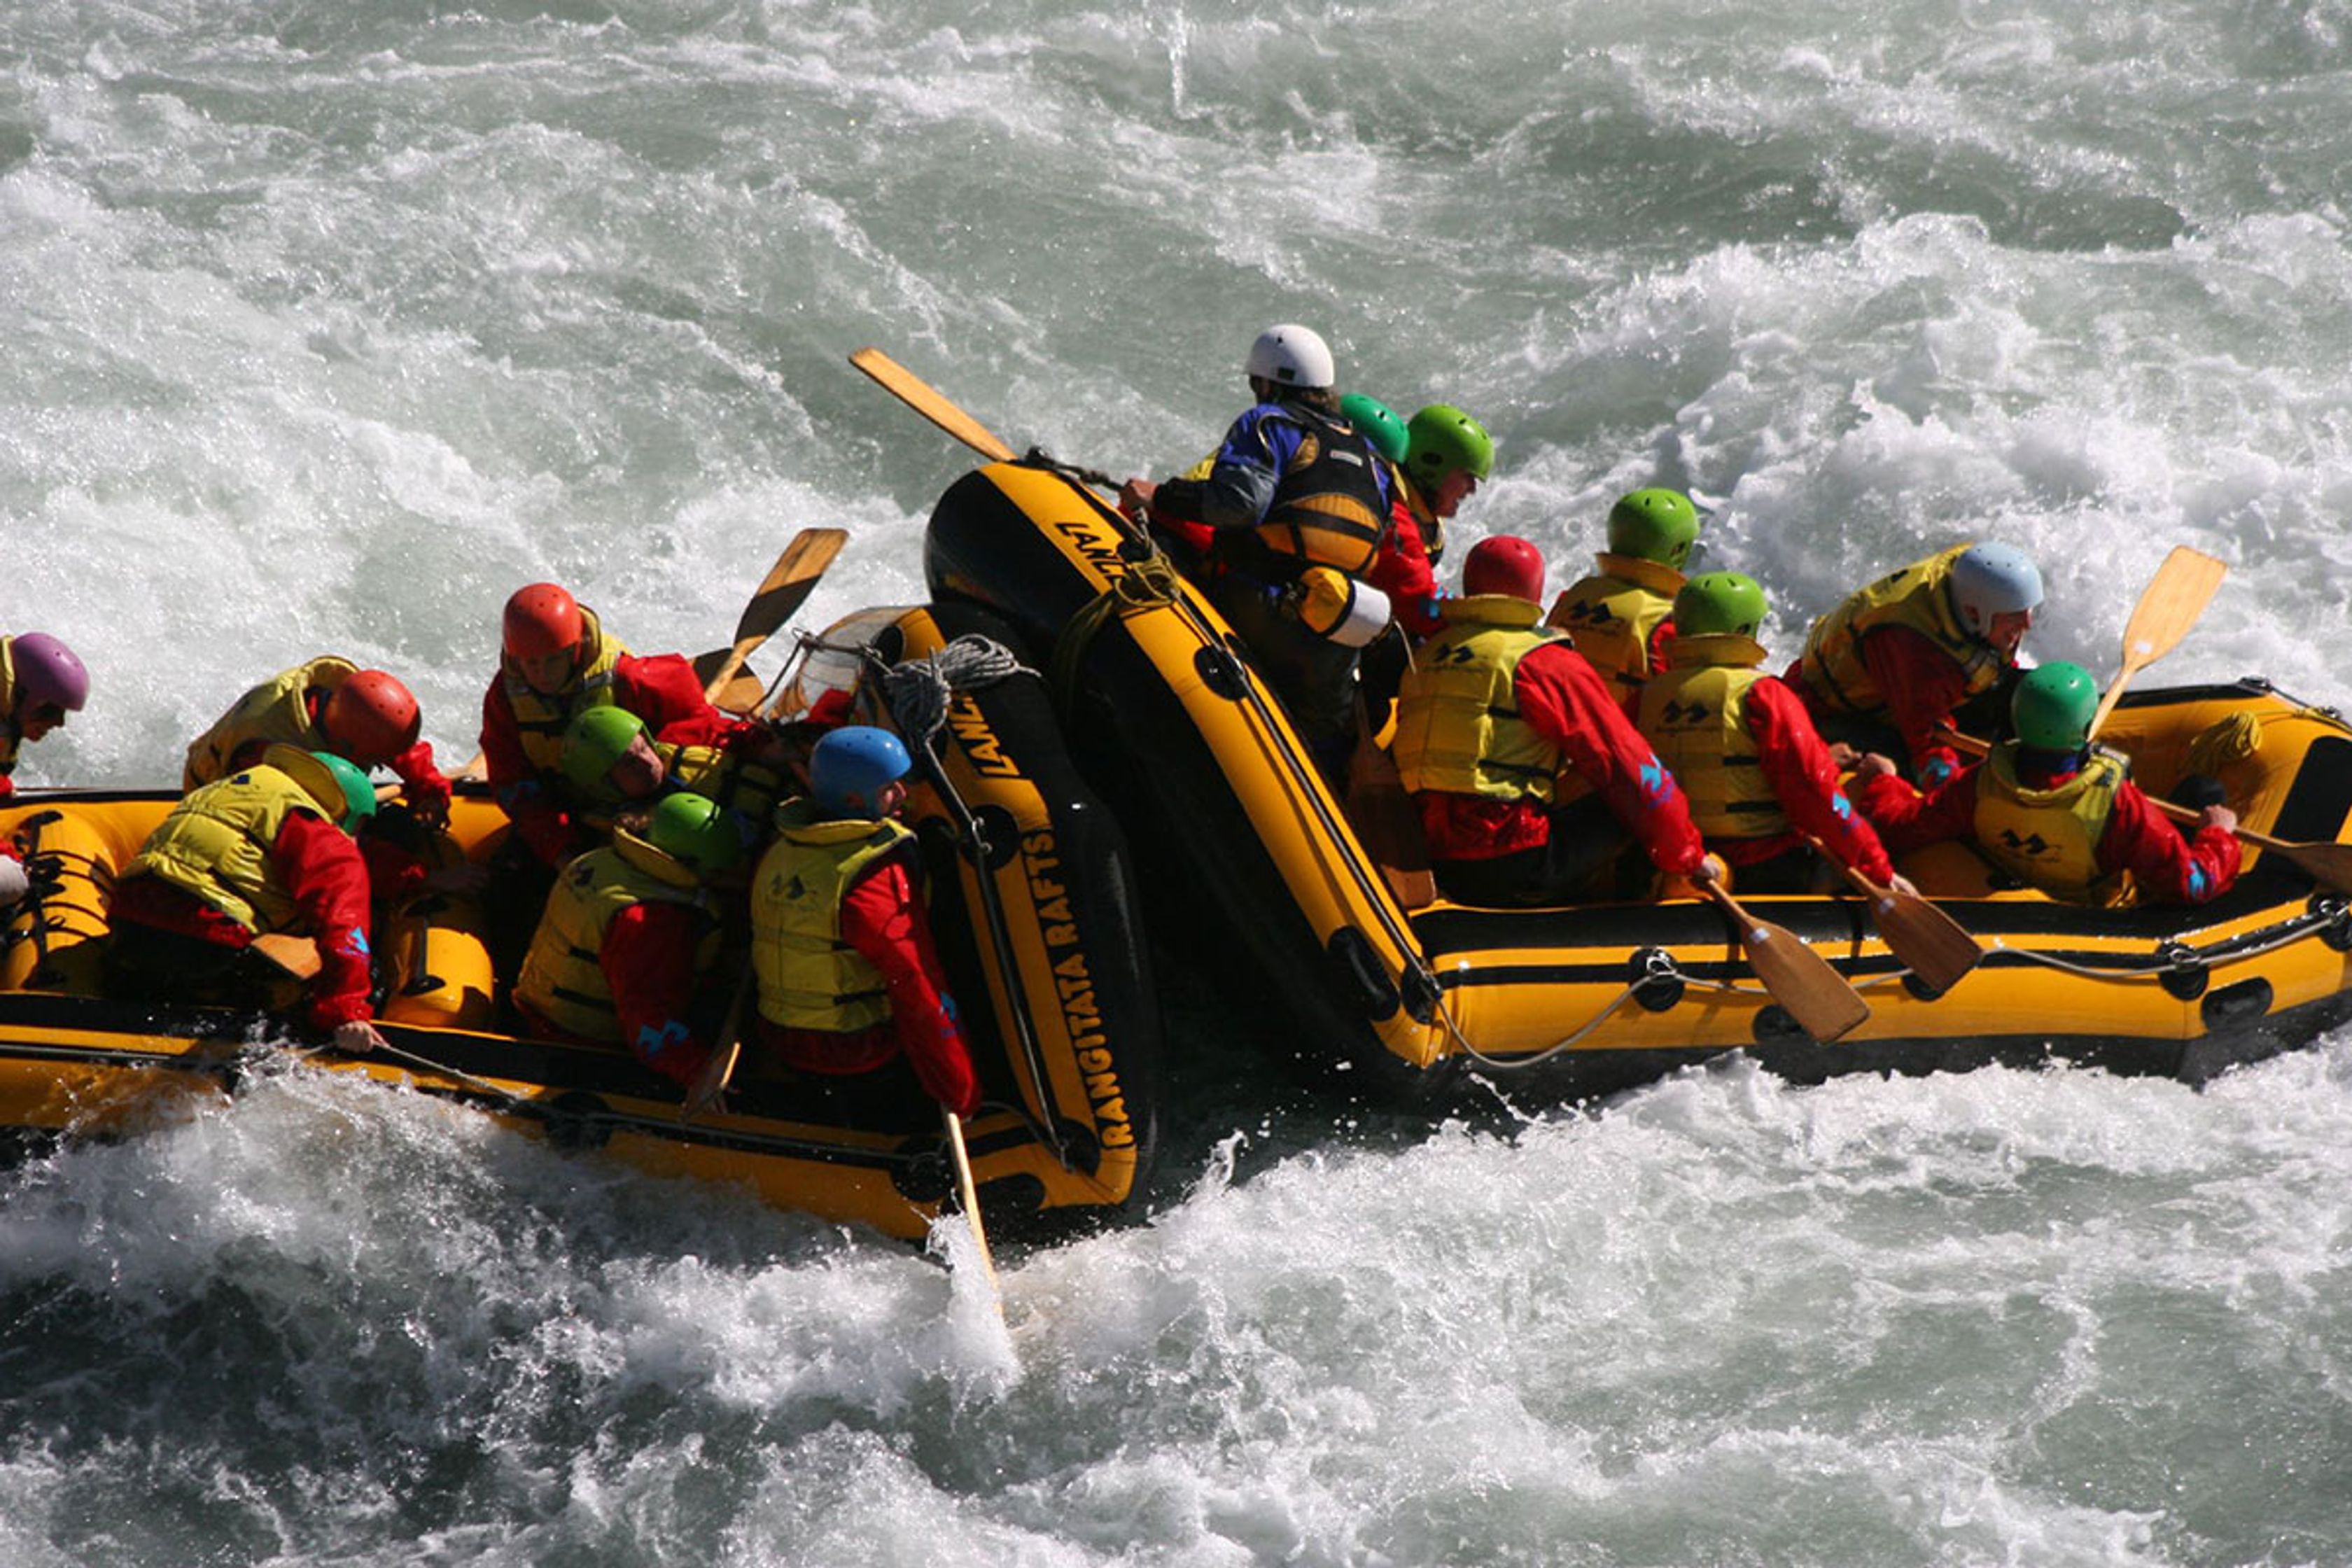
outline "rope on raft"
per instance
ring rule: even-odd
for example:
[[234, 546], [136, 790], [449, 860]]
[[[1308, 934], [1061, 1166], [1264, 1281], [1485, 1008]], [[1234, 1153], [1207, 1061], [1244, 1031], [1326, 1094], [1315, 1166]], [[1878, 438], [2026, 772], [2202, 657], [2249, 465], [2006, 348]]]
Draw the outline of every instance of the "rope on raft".
[[927, 745], [944, 726], [947, 712], [955, 692], [987, 689], [1016, 674], [1033, 674], [1010, 649], [984, 636], [966, 633], [926, 658], [888, 667], [883, 673], [889, 710], [908, 737]]

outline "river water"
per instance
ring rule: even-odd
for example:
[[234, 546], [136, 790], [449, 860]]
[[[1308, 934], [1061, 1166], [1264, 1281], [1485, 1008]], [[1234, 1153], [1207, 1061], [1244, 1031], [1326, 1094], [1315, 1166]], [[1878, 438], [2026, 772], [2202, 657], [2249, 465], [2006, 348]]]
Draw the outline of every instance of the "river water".
[[[13, 0], [0, 19], [0, 628], [62, 635], [93, 668], [92, 707], [26, 756], [21, 783], [168, 783], [185, 741], [250, 680], [324, 650], [401, 671], [450, 764], [470, 753], [501, 600], [522, 581], [561, 577], [640, 649], [710, 647], [794, 529], [853, 531], [807, 618], [919, 597], [922, 520], [969, 457], [845, 365], [878, 343], [1011, 440], [1118, 473], [1181, 469], [1241, 406], [1240, 355], [1270, 321], [1317, 325], [1353, 388], [1477, 412], [1501, 455], [1454, 536], [1522, 532], [1576, 575], [1615, 494], [1657, 481], [1712, 498], [1708, 561], [1764, 581], [1775, 649], [1859, 581], [1966, 537], [2031, 549], [2052, 590], [2033, 649], [2109, 671], [2137, 590], [2175, 542], [2222, 555], [2231, 574], [2195, 634], [2143, 682], [2263, 674], [2313, 701], [2342, 702], [2352, 506], [2352, 6], [2344, 0], [1912, 0], [1652, 5], [902, 0], [887, 9], [752, 0]], [[1512, 1108], [1433, 1129], [1252, 1081], [1211, 1016], [1181, 1018], [1171, 1057], [1216, 1080], [1177, 1109], [1148, 1215], [1093, 1238], [1003, 1258], [1008, 1325], [961, 1275], [869, 1237], [548, 1151], [434, 1104], [287, 1069], [227, 1108], [0, 1174], [0, 1563], [2331, 1563], [2352, 1560], [2352, 1036], [2191, 1089], [2064, 1070], [1792, 1089], [1736, 1062], [1573, 1114]]]

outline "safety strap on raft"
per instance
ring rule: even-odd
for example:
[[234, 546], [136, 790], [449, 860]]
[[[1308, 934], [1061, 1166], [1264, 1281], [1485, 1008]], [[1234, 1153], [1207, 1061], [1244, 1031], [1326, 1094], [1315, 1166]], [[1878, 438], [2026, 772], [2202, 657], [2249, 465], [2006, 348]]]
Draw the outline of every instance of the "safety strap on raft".
[[1180, 584], [1175, 567], [1162, 555], [1155, 554], [1146, 559], [1129, 563], [1126, 570], [1069, 619], [1057, 639], [1049, 663], [1048, 688], [1056, 715], [1066, 724], [1074, 710], [1083, 658], [1093, 640], [1108, 620], [1124, 608], [1143, 609], [1160, 607], [1176, 602]]

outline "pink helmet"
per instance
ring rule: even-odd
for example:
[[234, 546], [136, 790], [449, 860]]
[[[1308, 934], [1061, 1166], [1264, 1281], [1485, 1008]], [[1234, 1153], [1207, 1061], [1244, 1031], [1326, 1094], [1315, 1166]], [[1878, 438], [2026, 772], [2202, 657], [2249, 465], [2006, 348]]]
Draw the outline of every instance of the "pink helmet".
[[89, 673], [80, 659], [62, 642], [47, 634], [33, 633], [15, 637], [8, 647], [18, 706], [52, 704], [67, 711], [78, 711], [85, 706], [89, 692]]

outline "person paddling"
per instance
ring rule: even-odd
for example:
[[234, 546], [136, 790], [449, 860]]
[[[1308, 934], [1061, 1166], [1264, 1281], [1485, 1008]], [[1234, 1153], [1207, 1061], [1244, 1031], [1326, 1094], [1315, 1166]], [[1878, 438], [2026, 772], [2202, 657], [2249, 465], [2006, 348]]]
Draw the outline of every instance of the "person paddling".
[[2083, 666], [2057, 661], [2025, 673], [2010, 705], [2013, 737], [1994, 746], [1985, 761], [1924, 795], [1902, 780], [1892, 760], [1875, 752], [1862, 759], [1855, 803], [1897, 853], [1939, 842], [1964, 838], [2015, 879], [2071, 902], [2107, 905], [2135, 901], [2198, 905], [2221, 896], [2234, 884], [2242, 863], [2234, 813], [2220, 804], [2203, 808], [2193, 836], [2184, 837], [2129, 779], [2126, 758], [2090, 743], [2090, 721], [2099, 704], [2099, 689]]
[[1578, 650], [1602, 674], [1632, 712], [1647, 680], [1667, 669], [1667, 652], [1675, 635], [1674, 599], [1685, 582], [1684, 573], [1697, 539], [1701, 518], [1687, 496], [1672, 489], [1653, 488], [1631, 492], [1613, 504], [1606, 522], [1606, 549], [1597, 554], [1598, 572], [1569, 586], [1553, 603], [1546, 624], [1569, 633]]
[[611, 843], [573, 858], [557, 878], [512, 993], [516, 1007], [543, 1035], [625, 1047], [644, 1066], [682, 1086], [690, 1085], [710, 1058], [724, 1007], [724, 997], [706, 984], [718, 963], [724, 924], [722, 905], [711, 884], [741, 860], [740, 837], [714, 802], [688, 791], [667, 795], [655, 805], [642, 835], [616, 826]]
[[2014, 680], [2019, 647], [2044, 595], [2039, 569], [2024, 553], [2007, 544], [1982, 542], [1958, 546], [1880, 578], [1813, 623], [1802, 654], [1783, 677], [1801, 693], [1824, 737], [1857, 750], [1895, 753], [1918, 783], [1928, 787], [1952, 774], [1960, 759], [1936, 733], [1965, 703]]
[[1856, 814], [1839, 781], [1837, 768], [1799, 697], [1780, 679], [1760, 670], [1767, 653], [1756, 637], [1769, 606], [1759, 584], [1744, 574], [1717, 573], [1697, 575], [1683, 585], [1671, 604], [1674, 637], [1668, 670], [1647, 680], [1638, 699], [1638, 727], [1681, 784], [1707, 848], [1728, 863], [1740, 893], [1799, 893], [1817, 890], [1815, 844], [1880, 885], [1915, 890], [1895, 873], [1874, 831]]
[[1679, 786], [1566, 634], [1538, 626], [1545, 573], [1541, 552], [1530, 542], [1506, 534], [1480, 542], [1464, 560], [1463, 595], [1444, 602], [1445, 630], [1423, 647], [1400, 687], [1393, 752], [1403, 784], [1414, 794], [1440, 888], [1458, 902], [1518, 908], [1622, 894], [1617, 866], [1629, 834], [1659, 870], [1704, 881], [1714, 874]]
[[864, 1107], [901, 1100], [914, 1086], [960, 1118], [980, 1110], [981, 1088], [915, 880], [919, 868], [913, 835], [898, 819], [912, 760], [897, 736], [875, 727], [849, 724], [824, 735], [811, 752], [811, 795], [787, 802], [776, 811], [777, 841], [765, 852], [751, 879], [751, 908], [759, 1041], [769, 1059]]
[[410, 689], [394, 675], [334, 656], [320, 656], [274, 676], [246, 691], [187, 751], [181, 788], [185, 793], [253, 764], [269, 745], [279, 743], [341, 755], [366, 773], [385, 766], [402, 780], [403, 799], [418, 823], [432, 829], [446, 825], [451, 785], [436, 766], [431, 742], [421, 739], [420, 706]]

